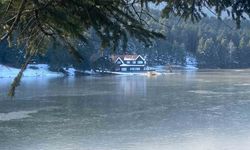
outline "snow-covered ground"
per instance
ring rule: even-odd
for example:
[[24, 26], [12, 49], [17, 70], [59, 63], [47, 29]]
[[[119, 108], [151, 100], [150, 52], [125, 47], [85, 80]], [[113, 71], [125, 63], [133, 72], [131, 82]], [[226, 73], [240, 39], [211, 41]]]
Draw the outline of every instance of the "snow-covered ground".
[[96, 75], [98, 73], [96, 72], [92, 69], [90, 70], [86, 70], [82, 72], [89, 75]]
[[[25, 77], [57, 77], [64, 76], [64, 74], [62, 73], [49, 71], [49, 66], [46, 64], [31, 64], [33, 65], [28, 65], [28, 66], [23, 75]], [[0, 78], [12, 78], [16, 77], [20, 70], [20, 69], [10, 67], [2, 65], [0, 65]]]
[[[23, 77], [61, 77], [66, 75], [60, 72], [53, 72], [49, 70], [49, 66], [46, 64], [29, 64], [23, 75]], [[20, 69], [15, 68], [6, 66], [0, 64], [0, 78], [12, 78], [16, 77], [20, 70]], [[75, 76], [76, 74], [76, 72], [91, 75], [95, 75], [99, 73], [92, 70], [82, 71], [77, 70], [72, 67], [69, 68], [64, 68], [64, 69], [68, 76]], [[170, 74], [168, 70], [167, 66], [157, 66], [153, 67], [149, 67], [146, 69], [151, 70], [155, 70], [154, 73], [155, 75]], [[115, 74], [120, 75], [148, 75], [148, 73], [146, 72], [117, 72], [105, 71], [105, 73]], [[189, 60], [186, 61], [190, 63], [184, 67], [184, 69], [189, 70], [195, 70], [197, 69], [195, 64], [190, 64], [191, 61]]]
[[[64, 74], [60, 72], [53, 72], [49, 70], [49, 66], [46, 64], [29, 64], [23, 75], [23, 77], [60, 77], [64, 76]], [[12, 78], [16, 77], [20, 70], [16, 68], [10, 67], [3, 65], [0, 64], [0, 78]], [[63, 68], [69, 77], [70, 76], [75, 76], [76, 72], [82, 73], [84, 74], [95, 75], [96, 73], [92, 70], [81, 71], [74, 69], [76, 68], [71, 67], [69, 68]]]
[[187, 70], [197, 70], [198, 68], [196, 66], [192, 65], [186, 65], [185, 68]]
[[75, 76], [75, 72], [78, 71], [74, 68], [70, 67], [71, 68], [64, 68], [64, 69], [68, 74], [68, 76]]
[[187, 56], [186, 59], [186, 64], [185, 69], [190, 70], [194, 70], [198, 69], [197, 66], [197, 61], [194, 57], [190, 56]]

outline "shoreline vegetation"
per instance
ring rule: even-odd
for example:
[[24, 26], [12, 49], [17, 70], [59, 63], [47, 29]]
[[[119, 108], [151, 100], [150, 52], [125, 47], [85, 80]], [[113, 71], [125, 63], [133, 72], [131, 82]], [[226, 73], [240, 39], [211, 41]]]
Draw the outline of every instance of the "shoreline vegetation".
[[[137, 72], [117, 72], [107, 71], [109, 70], [103, 71], [97, 70], [95, 71], [91, 69], [92, 70], [84, 70], [86, 71], [81, 70], [77, 70], [71, 67], [72, 68], [63, 68], [59, 71], [52, 71], [49, 69], [49, 65], [45, 64], [29, 64], [23, 75], [23, 77], [54, 77], [73, 76], [80, 76], [99, 75], [149, 75], [149, 73], [150, 72], [152, 72], [150, 74], [155, 75], [163, 74], [167, 72], [172, 73], [168, 70], [168, 66], [160, 66], [148, 67], [149, 71]], [[0, 74], [0, 78], [15, 78], [16, 76], [20, 70], [19, 68], [16, 68], [3, 65], [0, 65], [0, 70], [1, 70]], [[199, 69], [194, 66], [177, 66], [173, 65], [174, 68], [179, 69], [187, 70], [189, 69], [194, 70]]]

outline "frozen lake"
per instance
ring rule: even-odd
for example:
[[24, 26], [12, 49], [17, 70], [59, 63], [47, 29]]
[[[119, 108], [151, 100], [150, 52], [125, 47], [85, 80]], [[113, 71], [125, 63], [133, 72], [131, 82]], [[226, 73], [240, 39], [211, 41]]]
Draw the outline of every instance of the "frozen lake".
[[15, 100], [10, 100], [5, 96], [12, 79], [4, 78], [0, 79], [0, 150], [249, 150], [250, 144], [250, 70], [204, 70], [197, 72], [182, 72], [174, 74], [162, 75], [156, 77], [136, 76], [128, 76], [124, 75], [118, 76], [92, 77], [66, 78], [24, 78], [22, 84], [17, 90]]

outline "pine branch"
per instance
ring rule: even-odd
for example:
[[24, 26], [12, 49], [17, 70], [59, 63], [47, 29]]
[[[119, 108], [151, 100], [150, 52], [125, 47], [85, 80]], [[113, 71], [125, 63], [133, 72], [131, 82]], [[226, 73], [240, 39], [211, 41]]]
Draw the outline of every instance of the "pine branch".
[[57, 34], [59, 38], [67, 48], [70, 54], [73, 55], [73, 56], [80, 64], [84, 59], [81, 55], [74, 47], [66, 38], [59, 34]]
[[37, 22], [38, 27], [39, 27], [43, 34], [47, 35], [48, 36], [53, 36], [54, 34], [55, 33], [51, 33], [46, 31], [45, 30], [42, 25], [39, 18], [38, 14], [38, 10], [35, 10], [35, 18]]
[[23, 11], [25, 7], [25, 5], [27, 1], [28, 0], [22, 0], [22, 1], [19, 7], [18, 12], [14, 21], [12, 24], [12, 25], [9, 30], [5, 35], [1, 37], [0, 42], [4, 40], [10, 36], [10, 34], [11, 34], [18, 23], [22, 14]]

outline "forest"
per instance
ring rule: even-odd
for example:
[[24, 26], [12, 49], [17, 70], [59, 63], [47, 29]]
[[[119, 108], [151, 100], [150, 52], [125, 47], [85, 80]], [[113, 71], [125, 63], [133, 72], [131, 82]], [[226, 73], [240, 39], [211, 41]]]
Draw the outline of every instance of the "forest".
[[[81, 63], [75, 61], [68, 53], [66, 49], [58, 44], [49, 45], [49, 49], [45, 55], [37, 55], [32, 61], [32, 63], [46, 63], [50, 65], [51, 70], [57, 70], [63, 67], [68, 67], [73, 66], [76, 68], [86, 70], [105, 64], [105, 68], [109, 68], [109, 63], [104, 63], [106, 62], [105, 58], [113, 54], [140, 54], [146, 57], [150, 66], [171, 64], [176, 65], [185, 65], [187, 56], [196, 59], [198, 68], [246, 68], [250, 67], [250, 31], [249, 27], [250, 23], [249, 21], [243, 21], [240, 29], [236, 29], [235, 24], [232, 20], [228, 19], [219, 20], [214, 17], [210, 17], [204, 18], [198, 22], [185, 21], [177, 17], [171, 17], [168, 19], [160, 18], [160, 13], [154, 9], [154, 15], [157, 18], [145, 18], [150, 26], [150, 27], [166, 36], [166, 38], [155, 40], [152, 45], [146, 46], [140, 43], [139, 41], [132, 37], [129, 38], [127, 48], [124, 50], [121, 46], [114, 50], [107, 48], [100, 50], [100, 39], [93, 31], [89, 31], [91, 39], [87, 44], [76, 40], [74, 44], [77, 48], [85, 60]], [[7, 41], [0, 44], [1, 49], [0, 54], [0, 63], [11, 66], [18, 67], [24, 62], [24, 52], [19, 48], [10, 48]]]

